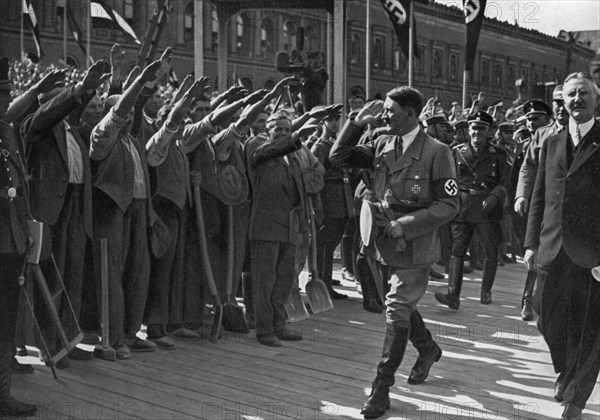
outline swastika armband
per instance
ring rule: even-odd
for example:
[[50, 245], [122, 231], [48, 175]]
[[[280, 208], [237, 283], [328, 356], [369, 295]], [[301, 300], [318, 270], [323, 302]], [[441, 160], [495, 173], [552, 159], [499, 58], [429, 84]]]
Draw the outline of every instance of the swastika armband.
[[434, 195], [437, 197], [454, 197], [458, 195], [459, 190], [457, 182], [454, 178], [440, 178], [434, 182]]

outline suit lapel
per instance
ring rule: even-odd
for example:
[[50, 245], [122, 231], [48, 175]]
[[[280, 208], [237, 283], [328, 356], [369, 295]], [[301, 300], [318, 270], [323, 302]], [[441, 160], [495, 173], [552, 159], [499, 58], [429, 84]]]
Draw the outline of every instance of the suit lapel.
[[571, 175], [574, 172], [579, 168], [599, 149], [600, 143], [600, 124], [597, 122], [595, 122], [591, 129], [587, 134], [581, 141], [582, 142], [581, 147], [578, 151], [573, 158], [573, 162], [568, 172], [567, 176]]
[[63, 121], [63, 122], [56, 125], [54, 129], [55, 140], [60, 154], [67, 168], [69, 163], [68, 161], [67, 142], [66, 134], [67, 136], [66, 129], [66, 125], [67, 123]]

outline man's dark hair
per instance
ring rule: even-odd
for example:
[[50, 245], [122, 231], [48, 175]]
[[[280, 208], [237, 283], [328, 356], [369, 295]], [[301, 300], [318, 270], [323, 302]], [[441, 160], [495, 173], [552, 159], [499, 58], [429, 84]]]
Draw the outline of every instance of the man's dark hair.
[[421, 113], [423, 108], [423, 98], [420, 92], [410, 87], [406, 86], [401, 86], [403, 87], [398, 87], [391, 90], [387, 93], [387, 97], [388, 97], [396, 102], [403, 108], [409, 108], [413, 109], [418, 117]]

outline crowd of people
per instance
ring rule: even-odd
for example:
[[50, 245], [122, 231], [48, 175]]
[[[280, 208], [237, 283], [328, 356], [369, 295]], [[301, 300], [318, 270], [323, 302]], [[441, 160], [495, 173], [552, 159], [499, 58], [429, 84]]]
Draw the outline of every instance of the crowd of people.
[[[286, 303], [298, 284], [312, 240], [315, 246], [317, 273], [332, 300], [348, 298], [334, 288], [333, 261], [336, 248], [341, 250], [343, 279], [355, 282], [363, 296], [364, 310], [386, 314], [387, 330], [372, 392], [361, 412], [367, 418], [378, 418], [390, 407], [389, 391], [409, 340], [420, 353], [407, 382], [412, 385], [422, 384], [441, 355], [417, 308], [431, 277], [444, 278], [433, 266], [434, 262], [446, 269], [449, 291], [435, 294], [437, 301], [458, 311], [464, 272], [482, 269], [481, 305], [492, 304], [492, 289], [498, 265], [524, 258], [528, 267], [521, 306], [521, 318], [532, 321], [534, 307], [557, 374], [555, 399], [567, 402], [563, 418], [579, 419], [599, 374], [600, 360], [594, 349], [600, 323], [598, 307], [590, 304], [600, 293], [589, 269], [600, 264], [596, 204], [587, 199], [599, 187], [594, 176], [600, 173], [600, 160], [594, 153], [600, 139], [600, 126], [593, 113], [599, 98], [597, 85], [584, 73], [574, 73], [555, 89], [551, 105], [534, 98], [505, 111], [499, 104], [487, 107], [482, 92], [465, 111], [455, 103], [446, 111], [435, 97], [425, 102], [417, 89], [397, 86], [382, 99], [367, 101], [361, 92], [352, 92], [345, 116], [342, 104], [325, 105], [318, 94], [299, 98], [303, 112], [296, 112], [289, 86], [304, 83], [296, 77], [285, 77], [272, 88], [250, 92], [238, 83], [218, 94], [211, 94], [209, 77], [188, 75], [177, 88], [165, 83], [171, 70], [171, 48], [166, 49], [159, 60], [125, 74], [121, 47], [117, 44], [110, 50], [110, 62], [97, 61], [84, 72], [55, 68], [42, 69], [15, 62], [11, 67], [14, 98], [0, 117], [3, 166], [0, 170], [0, 231], [2, 235], [2, 301], [0, 409], [3, 415], [30, 415], [36, 408], [10, 397], [10, 371], [28, 371], [13, 357], [25, 347], [17, 328], [21, 277], [26, 254], [32, 245], [27, 220], [35, 219], [47, 225], [50, 252], [39, 263], [52, 289], [63, 281], [68, 298], [55, 303], [64, 323], [84, 330], [84, 343], [94, 345], [104, 333], [119, 360], [131, 358], [132, 353], [174, 349], [177, 341], [206, 339], [215, 308], [212, 299], [229, 305], [222, 322], [227, 330], [244, 333], [254, 328], [259, 343], [274, 348], [303, 337], [288, 326]], [[52, 355], [64, 346], [41, 305], [35, 306], [46, 347]], [[55, 366], [67, 369], [69, 359], [90, 360], [94, 354], [75, 346]], [[108, 281], [108, 324], [100, 323], [101, 281]], [[71, 307], [78, 324], [67, 319]], [[243, 297], [243, 307], [231, 295]]]

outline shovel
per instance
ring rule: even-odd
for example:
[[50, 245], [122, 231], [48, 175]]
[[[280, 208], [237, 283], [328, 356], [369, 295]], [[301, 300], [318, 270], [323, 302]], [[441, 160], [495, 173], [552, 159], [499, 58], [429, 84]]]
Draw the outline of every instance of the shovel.
[[311, 238], [310, 243], [311, 247], [308, 260], [309, 265], [309, 269], [311, 276], [305, 287], [306, 294], [313, 314], [333, 309], [333, 304], [328, 291], [327, 287], [323, 281], [318, 278], [318, 272], [316, 263], [317, 259], [316, 228], [314, 216], [314, 208], [312, 198], [308, 195], [308, 208], [311, 233]]
[[288, 317], [288, 321], [292, 323], [301, 321], [310, 317], [305, 306], [302, 300], [301, 294], [297, 284], [293, 284], [290, 295], [284, 306]]
[[223, 312], [223, 306], [220, 300], [219, 295], [214, 280], [210, 261], [208, 253], [202, 205], [199, 185], [195, 184], [193, 188], [194, 202], [197, 224], [199, 235], [201, 255], [206, 279], [209, 287], [210, 292], [214, 299], [214, 318], [210, 336], [210, 342], [215, 343], [218, 339], [219, 331], [221, 327]]
[[226, 294], [223, 306], [223, 326], [225, 330], [234, 332], [245, 333], [249, 333], [249, 328], [246, 322], [242, 307], [237, 304], [232, 298], [231, 294], [232, 290], [234, 258], [234, 227], [233, 206], [227, 205], [227, 251]]

